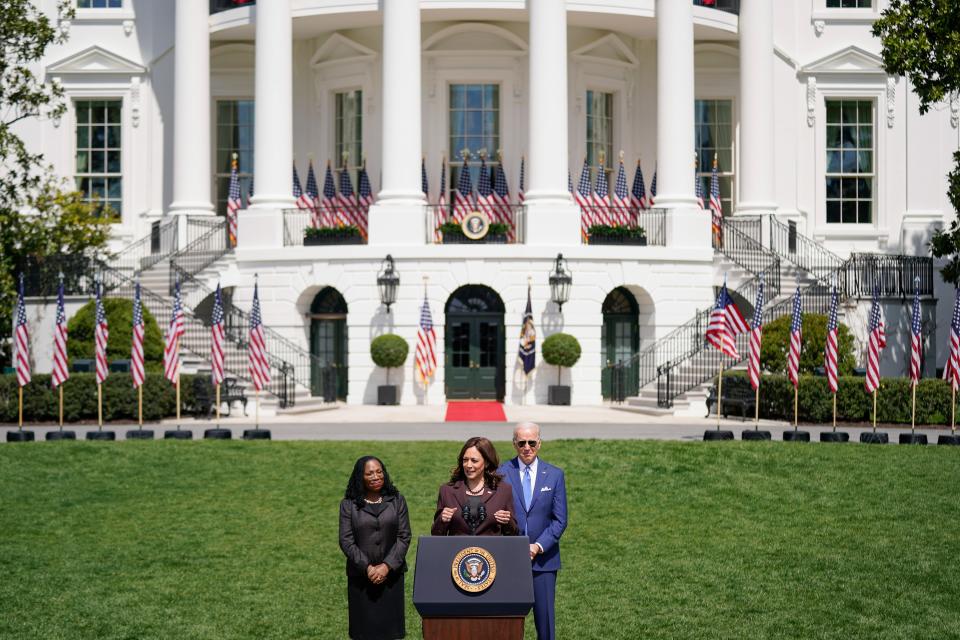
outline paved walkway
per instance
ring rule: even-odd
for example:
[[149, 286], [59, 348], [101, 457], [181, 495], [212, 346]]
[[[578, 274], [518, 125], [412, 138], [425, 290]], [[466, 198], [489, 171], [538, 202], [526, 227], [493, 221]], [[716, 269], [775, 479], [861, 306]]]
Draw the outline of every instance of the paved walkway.
[[[473, 435], [482, 435], [495, 440], [510, 440], [513, 424], [520, 421], [533, 421], [541, 424], [544, 438], [555, 440], [573, 438], [702, 441], [705, 430], [717, 428], [716, 418], [658, 417], [613, 409], [607, 406], [506, 406], [507, 423], [471, 422], [444, 422], [445, 406], [409, 406], [387, 407], [368, 405], [338, 405], [335, 409], [309, 413], [266, 417], [261, 420], [261, 427], [270, 430], [273, 440], [441, 440], [462, 441]], [[241, 437], [243, 430], [254, 427], [252, 411], [250, 416], [235, 415], [221, 420], [221, 427], [230, 429], [235, 439]], [[193, 431], [195, 438], [201, 438], [204, 430], [216, 426], [215, 422], [184, 417], [181, 428]], [[785, 422], [760, 420], [760, 428], [770, 431], [775, 440], [782, 440], [782, 433], [793, 428]], [[753, 422], [731, 419], [721, 421], [721, 428], [732, 431], [739, 440], [742, 430], [753, 428]], [[168, 419], [160, 423], [146, 424], [145, 428], [154, 430], [156, 437], [162, 437], [164, 430], [176, 428], [176, 420]], [[132, 424], [110, 424], [104, 428], [114, 431], [120, 440], [128, 429], [137, 428]], [[936, 444], [937, 436], [950, 430], [923, 428], [916, 431], [927, 435], [929, 443]], [[820, 431], [829, 431], [830, 427], [801, 425], [800, 429], [810, 432], [812, 440], [818, 441]], [[849, 432], [851, 441], [858, 442], [860, 433], [870, 428], [842, 426], [838, 430]], [[898, 442], [899, 433], [908, 433], [910, 429], [881, 427], [881, 431], [887, 432], [892, 443]], [[66, 426], [82, 439], [87, 431], [96, 430], [96, 425]], [[44, 439], [46, 432], [57, 428], [49, 426], [29, 426], [39, 440]], [[0, 441], [6, 441], [5, 432], [17, 429], [4, 424]]]

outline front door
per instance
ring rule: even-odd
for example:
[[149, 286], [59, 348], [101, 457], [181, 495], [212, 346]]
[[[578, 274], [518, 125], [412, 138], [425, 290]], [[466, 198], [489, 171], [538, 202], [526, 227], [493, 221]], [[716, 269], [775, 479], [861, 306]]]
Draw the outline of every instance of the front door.
[[447, 314], [445, 360], [446, 398], [453, 400], [502, 400], [504, 392], [502, 355], [504, 351], [504, 334], [502, 314]]
[[[311, 323], [311, 352], [317, 357], [312, 359], [311, 376], [311, 391], [313, 396], [328, 396], [330, 391], [334, 391], [336, 399], [343, 400], [347, 395], [347, 330], [345, 318], [314, 318]], [[332, 372], [335, 381], [324, 383], [323, 374]]]
[[638, 353], [639, 339], [639, 329], [636, 316], [630, 315], [604, 315], [602, 328], [604, 367], [602, 371], [602, 397], [609, 398], [612, 394], [613, 372], [612, 367], [620, 364], [624, 365], [624, 391], [627, 397], [638, 394], [639, 373], [638, 362], [634, 357]]

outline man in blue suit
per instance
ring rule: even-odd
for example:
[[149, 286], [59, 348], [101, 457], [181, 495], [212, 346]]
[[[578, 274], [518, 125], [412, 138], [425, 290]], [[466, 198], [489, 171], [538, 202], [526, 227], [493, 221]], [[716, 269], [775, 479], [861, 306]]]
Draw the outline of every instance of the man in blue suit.
[[534, 618], [538, 640], [555, 640], [555, 618], [554, 605], [557, 573], [560, 568], [559, 540], [567, 525], [567, 509], [564, 474], [561, 469], [538, 458], [541, 442], [539, 425], [529, 422], [516, 424], [513, 434], [513, 443], [517, 456], [501, 465], [499, 471], [513, 488], [514, 511], [521, 534], [527, 535], [530, 541], [530, 556], [532, 563], [534, 598]]

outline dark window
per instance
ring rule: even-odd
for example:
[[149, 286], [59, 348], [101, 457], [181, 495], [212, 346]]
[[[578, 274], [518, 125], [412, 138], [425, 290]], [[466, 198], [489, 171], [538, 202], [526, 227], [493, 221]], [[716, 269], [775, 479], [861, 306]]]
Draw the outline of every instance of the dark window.
[[75, 178], [78, 190], [84, 194], [86, 201], [95, 204], [100, 215], [119, 222], [122, 212], [122, 100], [78, 100], [74, 103], [76, 120], [75, 142], [76, 146], [76, 171]]

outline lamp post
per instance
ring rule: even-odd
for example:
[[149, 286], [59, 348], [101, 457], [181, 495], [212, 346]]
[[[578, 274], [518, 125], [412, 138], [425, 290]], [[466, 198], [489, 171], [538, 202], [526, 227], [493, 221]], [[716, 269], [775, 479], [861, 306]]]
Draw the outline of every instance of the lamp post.
[[390, 306], [396, 302], [397, 291], [400, 280], [399, 274], [396, 270], [392, 256], [388, 254], [381, 265], [381, 270], [377, 278], [377, 285], [381, 302], [386, 306], [388, 314], [390, 310]]
[[549, 275], [549, 282], [551, 294], [551, 300], [558, 305], [559, 310], [562, 312], [562, 305], [569, 300], [570, 290], [572, 283], [572, 276], [566, 267], [566, 263], [561, 253], [558, 253], [555, 263], [554, 271]]

